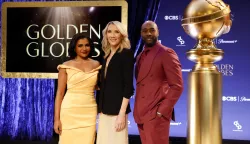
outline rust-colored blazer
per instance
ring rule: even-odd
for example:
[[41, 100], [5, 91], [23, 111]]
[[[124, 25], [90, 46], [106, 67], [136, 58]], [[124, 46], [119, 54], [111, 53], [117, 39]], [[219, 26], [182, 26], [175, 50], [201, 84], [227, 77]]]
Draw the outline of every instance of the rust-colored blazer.
[[[168, 48], [157, 42], [156, 45], [151, 48], [140, 67], [139, 70], [137, 64], [135, 68], [136, 86], [136, 92], [134, 110], [133, 115], [134, 113], [134, 118], [136, 123], [141, 124], [154, 118], [155, 118], [157, 112], [159, 112], [165, 117], [170, 119], [175, 120], [174, 114], [173, 112], [174, 106], [180, 97], [183, 90], [183, 83], [181, 67], [178, 57], [174, 50], [170, 48]], [[140, 59], [141, 53], [137, 58], [136, 65]]]

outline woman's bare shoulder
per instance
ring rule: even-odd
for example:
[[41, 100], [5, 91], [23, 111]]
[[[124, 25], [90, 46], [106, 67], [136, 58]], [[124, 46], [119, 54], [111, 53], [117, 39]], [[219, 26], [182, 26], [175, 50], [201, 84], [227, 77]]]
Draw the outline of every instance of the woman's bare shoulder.
[[94, 68], [95, 66], [95, 68], [100, 66], [100, 62], [96, 60], [92, 59], [91, 58], [91, 62], [93, 66]]

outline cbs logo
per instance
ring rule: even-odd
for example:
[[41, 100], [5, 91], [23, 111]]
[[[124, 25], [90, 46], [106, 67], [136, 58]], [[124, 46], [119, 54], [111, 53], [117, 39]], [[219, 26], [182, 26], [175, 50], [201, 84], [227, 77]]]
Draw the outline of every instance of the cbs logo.
[[165, 16], [164, 19], [167, 20], [179, 20], [179, 17], [177, 16]]
[[223, 96], [222, 99], [222, 101], [237, 101], [237, 97], [235, 96]]

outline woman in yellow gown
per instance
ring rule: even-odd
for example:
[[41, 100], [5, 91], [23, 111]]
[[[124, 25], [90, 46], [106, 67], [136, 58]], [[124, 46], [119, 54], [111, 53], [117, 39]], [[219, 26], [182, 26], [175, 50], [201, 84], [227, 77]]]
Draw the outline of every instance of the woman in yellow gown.
[[70, 43], [69, 49], [69, 53], [71, 60], [67, 61], [57, 67], [59, 71], [58, 78], [58, 87], [56, 95], [55, 106], [54, 129], [56, 133], [60, 135], [59, 138], [59, 144], [94, 144], [96, 131], [96, 123], [97, 107], [96, 102], [94, 96], [94, 92], [97, 82], [97, 77], [99, 70], [101, 67], [98, 61], [93, 60], [90, 57], [94, 51], [93, 41], [88, 37], [81, 33], [77, 33], [72, 39]]

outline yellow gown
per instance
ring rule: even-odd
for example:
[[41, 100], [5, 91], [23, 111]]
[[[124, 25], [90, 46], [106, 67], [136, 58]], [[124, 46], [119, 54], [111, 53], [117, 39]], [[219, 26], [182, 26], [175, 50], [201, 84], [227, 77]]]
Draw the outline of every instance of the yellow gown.
[[62, 125], [62, 132], [59, 139], [59, 144], [94, 144], [96, 131], [96, 127], [97, 105], [94, 96], [94, 92], [97, 82], [98, 70], [102, 67], [100, 66], [88, 72], [84, 72], [77, 68], [69, 66], [63, 65], [58, 65], [58, 69], [62, 68], [66, 68], [67, 78], [67, 91], [64, 97], [61, 105], [60, 118]]

